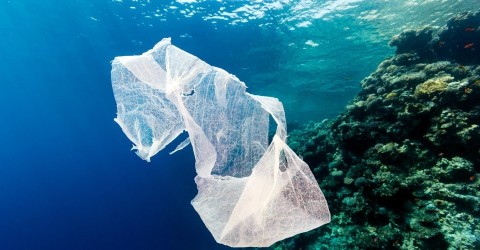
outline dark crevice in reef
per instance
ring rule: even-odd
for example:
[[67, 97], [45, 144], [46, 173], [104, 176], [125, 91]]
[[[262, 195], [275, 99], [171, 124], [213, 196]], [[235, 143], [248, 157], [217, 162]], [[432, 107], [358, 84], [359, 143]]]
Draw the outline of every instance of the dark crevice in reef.
[[480, 23], [480, 12], [459, 14], [448, 21], [445, 27], [439, 28], [426, 27], [418, 30], [406, 31], [394, 37], [389, 44], [397, 47], [396, 54], [379, 65], [376, 71], [361, 82], [362, 89], [343, 113], [333, 120], [308, 124], [304, 130], [294, 131], [289, 138], [289, 142], [311, 167], [325, 195], [332, 213], [332, 222], [317, 229], [275, 244], [273, 249], [480, 249]]

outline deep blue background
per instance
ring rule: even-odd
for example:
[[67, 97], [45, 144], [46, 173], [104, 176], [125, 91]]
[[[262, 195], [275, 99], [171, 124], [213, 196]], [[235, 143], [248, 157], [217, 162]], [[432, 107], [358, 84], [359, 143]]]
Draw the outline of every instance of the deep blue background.
[[[194, 163], [190, 148], [171, 156], [161, 152], [151, 163], [144, 162], [130, 150], [131, 144], [113, 120], [117, 111], [110, 84], [110, 62], [115, 56], [138, 54], [150, 48], [163, 37], [176, 36], [182, 32], [182, 22], [176, 22], [176, 26], [138, 27], [133, 20], [116, 18], [121, 11], [112, 2], [90, 1], [8, 1], [0, 3], [0, 141], [0, 249], [220, 249], [224, 247], [216, 243], [189, 203], [196, 193]], [[218, 56], [216, 50], [210, 51], [201, 47], [187, 46], [192, 51], [213, 60]], [[141, 44], [131, 41], [140, 37], [146, 42]], [[88, 20], [94, 15], [103, 21]], [[202, 27], [192, 29], [201, 32]]]

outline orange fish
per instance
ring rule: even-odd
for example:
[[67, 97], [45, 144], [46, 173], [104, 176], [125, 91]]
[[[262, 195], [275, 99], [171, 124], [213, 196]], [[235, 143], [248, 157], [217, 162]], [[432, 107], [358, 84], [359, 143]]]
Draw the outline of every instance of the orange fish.
[[471, 32], [477, 30], [474, 28], [467, 28], [466, 27], [465, 32]]
[[466, 44], [464, 47], [465, 49], [469, 49], [473, 47], [474, 47], [475, 44], [473, 43], [468, 43], [470, 44]]

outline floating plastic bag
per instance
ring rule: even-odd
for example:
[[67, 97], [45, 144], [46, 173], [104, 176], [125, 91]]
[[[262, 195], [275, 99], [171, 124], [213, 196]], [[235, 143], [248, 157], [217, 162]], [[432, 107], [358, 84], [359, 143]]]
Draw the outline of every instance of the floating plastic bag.
[[[209, 65], [192, 55], [170, 44], [170, 38], [162, 40], [151, 50], [139, 56], [116, 57], [112, 63], [112, 84], [117, 106], [117, 116], [115, 120], [133, 143], [137, 154], [143, 159], [149, 161], [151, 157], [163, 149], [185, 130], [190, 137], [180, 144], [172, 153], [182, 149], [190, 143], [194, 151], [198, 194], [192, 201], [193, 206], [218, 243], [234, 247], [266, 247], [278, 241], [318, 227], [330, 221], [330, 215], [325, 198], [308, 166], [286, 144], [287, 133], [283, 106], [276, 98], [252, 95], [246, 92], [245, 84], [224, 70]], [[272, 142], [268, 144], [269, 114], [278, 126]]]

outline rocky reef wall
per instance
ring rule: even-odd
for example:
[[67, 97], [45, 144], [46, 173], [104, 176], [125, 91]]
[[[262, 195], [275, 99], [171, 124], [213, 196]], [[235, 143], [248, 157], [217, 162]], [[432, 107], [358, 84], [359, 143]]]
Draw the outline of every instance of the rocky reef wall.
[[332, 215], [332, 222], [316, 230], [284, 241], [272, 246], [273, 249], [480, 249], [480, 16], [480, 12], [459, 14], [448, 21], [445, 27], [439, 28], [426, 27], [419, 30], [406, 31], [394, 37], [389, 44], [397, 47], [396, 55], [382, 62], [375, 71], [361, 82], [362, 90], [340, 116], [333, 120], [309, 124], [303, 131], [294, 131], [288, 141], [312, 168], [328, 201]]

